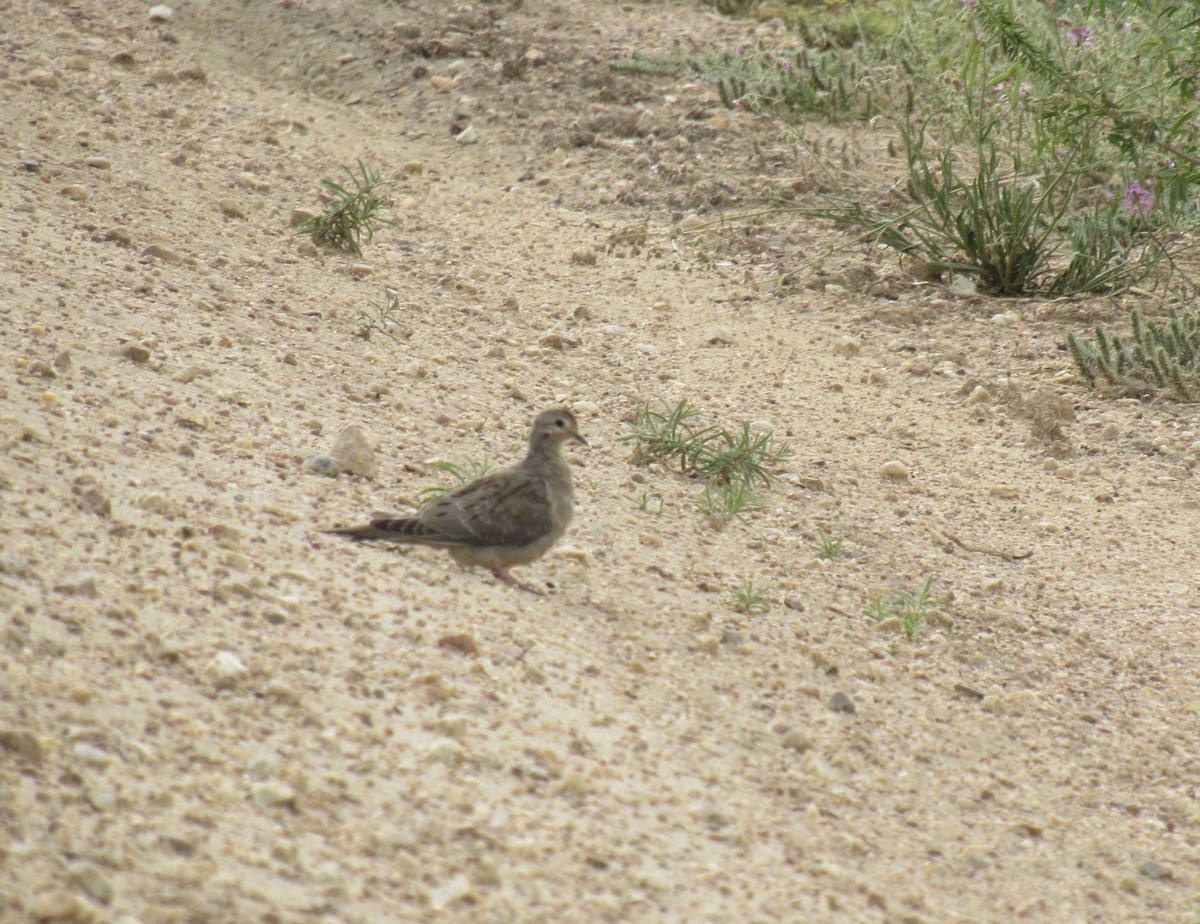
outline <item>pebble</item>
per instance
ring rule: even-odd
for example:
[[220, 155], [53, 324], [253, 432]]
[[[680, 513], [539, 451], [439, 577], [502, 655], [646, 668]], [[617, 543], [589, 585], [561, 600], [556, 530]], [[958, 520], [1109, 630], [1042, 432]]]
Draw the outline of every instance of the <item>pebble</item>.
[[243, 678], [248, 674], [248, 670], [244, 663], [234, 654], [228, 651], [219, 651], [208, 663], [209, 669], [215, 673], [220, 681], [228, 683], [235, 683]]
[[105, 231], [102, 238], [106, 241], [117, 243], [123, 246], [132, 246], [132, 235], [128, 228], [116, 226]]
[[963, 275], [954, 275], [951, 280], [947, 290], [952, 294], [958, 296], [972, 296], [977, 294], [976, 284], [971, 277]]
[[80, 572], [69, 580], [56, 586], [56, 590], [64, 594], [94, 598], [98, 597], [97, 576], [91, 572]]
[[93, 156], [85, 159], [84, 164], [89, 167], [100, 170], [111, 170], [112, 166], [111, 162], [108, 158]]
[[176, 516], [180, 511], [179, 505], [172, 499], [160, 493], [152, 492], [138, 496], [135, 502], [138, 507], [152, 513], [169, 518]]
[[42, 360], [34, 360], [29, 363], [28, 370], [33, 373], [49, 379], [55, 379], [58, 375], [54, 368], [48, 363]]
[[37, 737], [28, 731], [13, 729], [2, 729], [0, 733], [0, 748], [17, 754], [34, 763], [39, 763], [42, 758], [42, 750], [40, 742]]
[[841, 691], [833, 693], [828, 704], [831, 711], [847, 714], [854, 714], [856, 711], [856, 706], [854, 700], [847, 694]]
[[727, 326], [719, 324], [709, 325], [705, 330], [703, 336], [705, 342], [712, 345], [728, 345], [733, 343], [733, 334]]
[[184, 258], [177, 252], [170, 248], [160, 244], [151, 244], [143, 249], [141, 256], [159, 260], [165, 263], [176, 265], [180, 265], [185, 262]]
[[80, 497], [80, 507], [100, 517], [107, 518], [111, 516], [112, 508], [111, 501], [98, 486], [90, 486]]
[[137, 363], [145, 363], [149, 361], [152, 355], [151, 351], [141, 343], [133, 342], [129, 342], [118, 348], [117, 355]]
[[1015, 499], [1019, 497], [1019, 489], [1009, 486], [991, 486], [988, 491], [989, 496], [1005, 499]]
[[296, 227], [310, 220], [318, 217], [321, 213], [315, 210], [301, 207], [293, 208], [289, 216], [289, 227]]
[[235, 180], [235, 184], [239, 187], [253, 191], [264, 192], [270, 191], [271, 187], [270, 183], [252, 173], [244, 171], [238, 174]]
[[346, 473], [373, 480], [378, 473], [378, 464], [374, 452], [369, 445], [363, 428], [355, 423], [345, 427], [339, 434], [331, 451], [331, 455], [339, 465], [339, 470]]
[[49, 89], [57, 89], [59, 85], [58, 79], [53, 72], [43, 69], [36, 69], [26, 74], [26, 81], [32, 85]]
[[316, 474], [328, 477], [336, 477], [341, 471], [341, 464], [335, 459], [326, 455], [317, 455], [306, 460], [303, 464], [303, 470]]
[[466, 758], [466, 751], [460, 744], [451, 740], [444, 740], [435, 743], [425, 750], [422, 760], [429, 763], [453, 765], [461, 764]]
[[898, 460], [892, 460], [883, 464], [879, 471], [880, 476], [886, 479], [897, 481], [901, 481], [906, 480], [909, 476], [909, 472], [906, 466]]
[[280, 780], [268, 780], [254, 786], [251, 792], [251, 799], [260, 807], [266, 809], [286, 807], [295, 810], [296, 806], [297, 792], [292, 786]]
[[970, 394], [967, 400], [968, 404], [986, 404], [991, 402], [992, 398], [991, 394], [985, 386], [977, 385]]
[[73, 362], [72, 355], [69, 350], [63, 350], [58, 353], [51, 362], [53, 366], [59, 373], [65, 373], [71, 369]]
[[859, 353], [862, 347], [862, 342], [853, 336], [845, 335], [836, 339], [831, 348], [831, 352], [835, 355], [849, 358]]
[[88, 790], [86, 793], [86, 798], [89, 804], [98, 811], [103, 812], [110, 812], [114, 810], [116, 806], [116, 796], [114, 792], [110, 790]]
[[812, 742], [804, 733], [797, 729], [793, 729], [784, 734], [781, 743], [784, 748], [800, 752], [808, 751], [812, 746]]
[[468, 898], [472, 893], [472, 884], [465, 874], [459, 873], [442, 885], [431, 888], [429, 894], [429, 903], [432, 910], [440, 912], [445, 910], [452, 903], [458, 900]]
[[572, 410], [578, 416], [596, 417], [600, 415], [601, 409], [597, 403], [589, 401], [578, 401], [573, 403]]
[[1168, 880], [1174, 878], [1174, 872], [1172, 868], [1152, 859], [1148, 859], [1140, 865], [1140, 872], [1149, 879], [1156, 880]]
[[71, 870], [72, 878], [93, 898], [106, 905], [111, 903], [115, 895], [115, 890], [110, 880], [102, 873], [98, 867], [90, 863], [78, 863], [72, 865]]
[[222, 213], [227, 217], [239, 219], [246, 219], [246, 213], [236, 199], [225, 197], [218, 200], [218, 204]]
[[60, 194], [70, 199], [81, 202], [86, 200], [90, 197], [90, 192], [87, 187], [77, 184], [72, 184], [63, 187], [59, 190]]
[[164, 5], [155, 5], [150, 8], [148, 12], [148, 18], [153, 22], [165, 22], [170, 20], [173, 16], [173, 10], [170, 6]]
[[464, 129], [457, 134], [453, 136], [455, 141], [461, 144], [475, 144], [479, 142], [480, 138], [477, 130], [473, 124], [468, 124]]
[[73, 751], [76, 757], [83, 762], [95, 766], [105, 766], [112, 762], [113, 756], [104, 750], [89, 743], [81, 741], [74, 744]]

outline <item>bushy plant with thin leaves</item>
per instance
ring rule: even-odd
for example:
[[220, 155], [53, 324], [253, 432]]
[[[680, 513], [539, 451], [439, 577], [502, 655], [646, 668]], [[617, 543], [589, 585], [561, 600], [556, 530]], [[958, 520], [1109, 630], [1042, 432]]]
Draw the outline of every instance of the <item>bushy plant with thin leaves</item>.
[[357, 335], [368, 341], [374, 333], [380, 333], [394, 340], [409, 337], [409, 331], [397, 321], [402, 308], [399, 293], [386, 289], [384, 302], [372, 302], [356, 317]]
[[307, 219], [297, 226], [296, 233], [309, 235], [315, 243], [354, 255], [360, 255], [362, 241], [372, 241], [377, 226], [394, 224], [389, 220], [381, 217], [380, 213], [389, 206], [376, 192], [391, 183], [359, 158], [357, 162], [358, 173], [343, 165], [342, 170], [349, 176], [353, 189], [328, 179], [322, 180], [322, 185], [330, 201], [321, 214]]
[[746, 421], [733, 429], [706, 422], [701, 411], [684, 398], [672, 405], [660, 399], [650, 399], [637, 409], [631, 429], [620, 441], [633, 443], [632, 459], [637, 465], [659, 460], [704, 483], [704, 492], [696, 507], [718, 527], [766, 505], [759, 488], [769, 487], [776, 477], [771, 469], [792, 456], [787, 443], [777, 443], [770, 431], [755, 432]]
[[461, 463], [450, 461], [439, 461], [430, 466], [432, 471], [450, 476], [450, 483], [430, 486], [420, 491], [418, 497], [418, 505], [423, 506], [430, 501], [492, 472], [494, 467], [486, 460], [468, 459]]
[[751, 580], [747, 579], [741, 587], [732, 591], [736, 611], [746, 614], [763, 613], [768, 612], [770, 607], [761, 588], [756, 588]]
[[652, 399], [638, 408], [630, 433], [622, 437], [621, 441], [634, 443], [633, 458], [634, 463], [662, 461], [675, 467], [682, 473], [719, 486], [742, 482], [752, 487], [757, 484], [767, 486], [775, 479], [770, 467], [789, 459], [792, 451], [786, 443], [778, 444], [770, 431], [754, 432], [747, 421], [732, 430], [715, 424], [703, 423], [704, 415], [685, 398], [672, 406], [659, 399]]
[[719, 527], [734, 519], [745, 521], [745, 515], [763, 509], [767, 506], [766, 501], [762, 494], [751, 485], [743, 481], [724, 484], [706, 484], [702, 495], [697, 504], [697, 508], [710, 522]]

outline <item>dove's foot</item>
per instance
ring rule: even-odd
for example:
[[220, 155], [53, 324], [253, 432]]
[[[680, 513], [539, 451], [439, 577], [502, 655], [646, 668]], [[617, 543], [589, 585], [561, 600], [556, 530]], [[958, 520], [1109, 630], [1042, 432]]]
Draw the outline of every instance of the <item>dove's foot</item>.
[[524, 591], [539, 595], [545, 595], [545, 592], [521, 581], [512, 575], [508, 569], [504, 567], [499, 566], [491, 568], [491, 573], [498, 579], [509, 585]]

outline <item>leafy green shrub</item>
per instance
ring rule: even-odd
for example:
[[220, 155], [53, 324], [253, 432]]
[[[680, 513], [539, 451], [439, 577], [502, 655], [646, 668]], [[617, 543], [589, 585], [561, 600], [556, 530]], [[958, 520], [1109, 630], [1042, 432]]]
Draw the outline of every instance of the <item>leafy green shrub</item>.
[[353, 190], [326, 178], [321, 183], [331, 200], [321, 215], [307, 219], [297, 226], [296, 233], [309, 235], [316, 244], [329, 246], [336, 250], [360, 256], [362, 240], [371, 241], [377, 225], [389, 225], [394, 222], [380, 217], [380, 213], [389, 204], [375, 192], [391, 183], [359, 159], [357, 176], [349, 167], [342, 166], [342, 170], [348, 174], [354, 186]]

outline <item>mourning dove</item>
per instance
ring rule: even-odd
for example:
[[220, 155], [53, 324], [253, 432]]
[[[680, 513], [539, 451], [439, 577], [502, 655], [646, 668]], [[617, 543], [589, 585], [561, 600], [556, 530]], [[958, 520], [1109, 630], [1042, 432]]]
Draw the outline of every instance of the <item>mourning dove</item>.
[[367, 526], [335, 528], [327, 532], [359, 540], [381, 540], [445, 547], [458, 564], [487, 566], [495, 577], [511, 585], [535, 593], [541, 593], [510, 575], [508, 568], [540, 559], [564, 533], [573, 516], [574, 495], [570, 468], [561, 452], [562, 444], [569, 439], [587, 446], [573, 414], [564, 408], [544, 410], [533, 421], [526, 458], [516, 466], [484, 476], [430, 502], [413, 517], [373, 516]]

